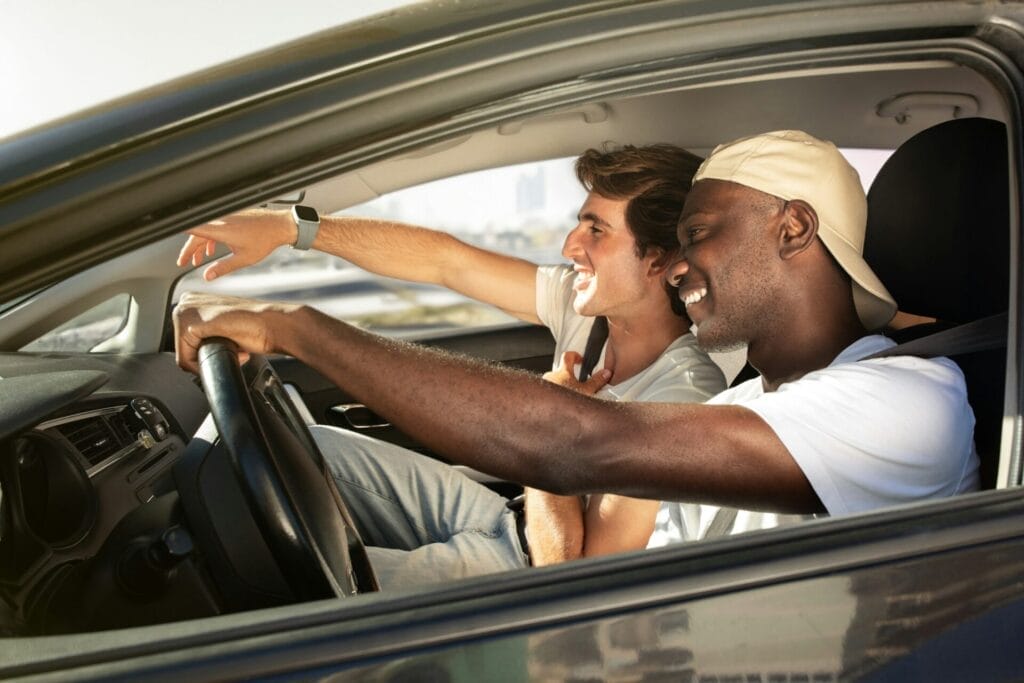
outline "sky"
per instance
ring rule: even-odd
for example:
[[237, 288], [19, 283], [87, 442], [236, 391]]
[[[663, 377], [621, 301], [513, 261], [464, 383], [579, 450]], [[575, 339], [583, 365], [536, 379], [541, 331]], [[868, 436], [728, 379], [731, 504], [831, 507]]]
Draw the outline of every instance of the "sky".
[[289, 0], [277, 3], [264, 0], [179, 0], [164, 2], [156, 0], [0, 0], [0, 139], [109, 99], [351, 20], [410, 4], [412, 0]]

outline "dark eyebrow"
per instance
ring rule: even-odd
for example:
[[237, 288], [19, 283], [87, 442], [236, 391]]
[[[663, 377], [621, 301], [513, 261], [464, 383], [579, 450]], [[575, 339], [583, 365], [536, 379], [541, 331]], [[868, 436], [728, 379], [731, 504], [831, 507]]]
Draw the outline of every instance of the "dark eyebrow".
[[584, 220], [588, 220], [594, 224], [609, 228], [612, 228], [611, 224], [601, 218], [597, 214], [588, 211], [584, 213], [580, 213], [577, 218], [580, 223]]

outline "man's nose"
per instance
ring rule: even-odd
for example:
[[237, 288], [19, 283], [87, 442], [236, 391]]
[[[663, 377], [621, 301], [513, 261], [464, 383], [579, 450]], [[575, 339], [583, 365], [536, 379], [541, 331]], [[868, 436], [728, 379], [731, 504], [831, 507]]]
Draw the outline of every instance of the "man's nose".
[[685, 255], [685, 249], [680, 249], [676, 255], [672, 263], [666, 271], [666, 280], [669, 285], [673, 287], [678, 287], [681, 283], [682, 279], [688, 271], [689, 267]]
[[581, 225], [577, 225], [566, 236], [561, 253], [564, 258], [572, 259], [574, 255], [579, 253], [580, 249], [578, 235]]

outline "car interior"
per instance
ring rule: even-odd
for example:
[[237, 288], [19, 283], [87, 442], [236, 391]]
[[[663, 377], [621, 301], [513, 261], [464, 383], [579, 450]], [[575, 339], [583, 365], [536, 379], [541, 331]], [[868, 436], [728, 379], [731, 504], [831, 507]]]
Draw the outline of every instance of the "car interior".
[[[200, 381], [176, 368], [170, 326], [172, 293], [183, 272], [173, 264], [185, 237], [180, 233], [89, 268], [22, 299], [0, 304], [0, 375], [9, 389], [0, 400], [0, 634], [21, 636], [84, 632], [176, 621], [374, 591], [375, 583], [353, 526], [325, 485], [323, 461], [307, 457], [309, 422], [353, 427], [339, 406], [357, 407], [366, 433], [423, 451], [418, 444], [294, 358], [276, 357], [248, 364], [239, 378], [219, 349], [208, 352], [217, 368]], [[905, 312], [890, 332], [899, 342], [1006, 312], [1017, 273], [1010, 268], [1018, 215], [1007, 162], [1014, 118], [1001, 90], [987, 75], [954, 60], [928, 57], [894, 60], [794, 60], [783, 68], [692, 79], [675, 63], [602, 75], [525, 117], [497, 120], [296, 188], [322, 214], [336, 212], [403, 188], [480, 169], [576, 155], [590, 146], [670, 142], [706, 156], [718, 143], [769, 130], [798, 127], [843, 148], [893, 151], [869, 190], [869, 224], [864, 254]], [[1006, 327], [987, 351], [951, 352], [967, 376], [986, 490], [1011, 484], [1013, 440], [1005, 418], [1018, 388], [1008, 372]], [[413, 341], [537, 373], [550, 369], [553, 340], [545, 328], [518, 324], [419, 334]], [[291, 484], [247, 470], [257, 481], [239, 485], [218, 432], [245, 408], [240, 386], [261, 397], [255, 411], [273, 449], [297, 454], [279, 463]], [[33, 341], [116, 295], [128, 295], [123, 325], [90, 351], [30, 351]], [[250, 514], [254, 491], [264, 491], [263, 504], [291, 511], [292, 520], [267, 529], [274, 510]], [[306, 522], [314, 542], [295, 544], [288, 534]], [[472, 473], [510, 497], [520, 486]], [[320, 492], [310, 497], [293, 495], [297, 482]], [[243, 425], [232, 439], [248, 439]], [[319, 536], [346, 540], [315, 542]]]

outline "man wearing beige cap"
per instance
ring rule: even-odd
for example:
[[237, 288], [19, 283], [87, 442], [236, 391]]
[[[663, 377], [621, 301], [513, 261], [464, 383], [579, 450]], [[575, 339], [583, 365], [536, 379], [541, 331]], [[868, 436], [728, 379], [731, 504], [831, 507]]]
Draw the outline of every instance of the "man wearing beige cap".
[[977, 461], [973, 447], [973, 418], [960, 371], [950, 360], [895, 357], [859, 360], [894, 343], [870, 332], [885, 325], [896, 306], [860, 255], [864, 237], [866, 202], [855, 172], [832, 145], [796, 131], [779, 131], [719, 146], [698, 171], [678, 225], [683, 254], [668, 274], [696, 327], [698, 341], [706, 350], [748, 346], [748, 360], [762, 375], [701, 404], [612, 403], [567, 391], [527, 374], [503, 370], [369, 335], [305, 307], [227, 300], [184, 299], [176, 314], [179, 364], [194, 370], [199, 341], [210, 336], [228, 336], [248, 352], [288, 352], [313, 367], [436, 452], [491, 474], [557, 493], [576, 494], [607, 491], [680, 503], [663, 503], [649, 546], [772, 525], [775, 513], [844, 514], [971, 490], [977, 486]]

